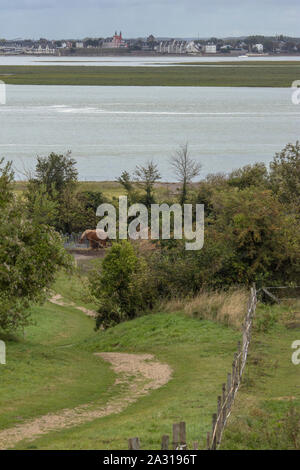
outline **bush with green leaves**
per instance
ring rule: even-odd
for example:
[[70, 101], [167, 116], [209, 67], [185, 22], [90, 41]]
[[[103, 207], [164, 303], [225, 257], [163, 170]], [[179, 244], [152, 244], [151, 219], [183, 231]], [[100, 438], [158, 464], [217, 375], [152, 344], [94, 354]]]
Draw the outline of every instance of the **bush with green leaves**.
[[154, 298], [153, 292], [151, 288], [151, 278], [148, 267], [144, 259], [137, 255], [131, 243], [127, 241], [122, 241], [118, 243], [114, 243], [111, 249], [104, 259], [100, 269], [91, 273], [90, 280], [91, 292], [96, 300], [99, 304], [99, 314], [97, 320], [97, 326], [109, 327], [128, 319], [134, 318], [143, 310], [151, 308], [153, 304]]
[[285, 282], [300, 282], [300, 238], [299, 221], [295, 214], [287, 213], [286, 208], [270, 190], [251, 186], [242, 190], [228, 186], [219, 190], [212, 191], [209, 196], [211, 210], [206, 218], [205, 229], [205, 240], [203, 249], [195, 252], [186, 251], [183, 241], [170, 240], [160, 243], [161, 249], [152, 256], [149, 261], [153, 275], [156, 279], [158, 295], [168, 297], [193, 295], [203, 288], [223, 289], [233, 285], [251, 285], [254, 281], [259, 285], [267, 282], [274, 284]]

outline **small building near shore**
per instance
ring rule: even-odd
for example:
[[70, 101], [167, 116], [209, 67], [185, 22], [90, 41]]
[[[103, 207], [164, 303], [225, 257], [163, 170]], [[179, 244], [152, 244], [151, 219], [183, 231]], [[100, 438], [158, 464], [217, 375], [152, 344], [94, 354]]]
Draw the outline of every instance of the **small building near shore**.
[[206, 46], [205, 44], [204, 50], [206, 54], [216, 54], [217, 52], [217, 46], [214, 44], [207, 44]]
[[262, 53], [264, 52], [264, 48], [263, 44], [256, 44], [254, 47], [254, 48], [258, 53]]

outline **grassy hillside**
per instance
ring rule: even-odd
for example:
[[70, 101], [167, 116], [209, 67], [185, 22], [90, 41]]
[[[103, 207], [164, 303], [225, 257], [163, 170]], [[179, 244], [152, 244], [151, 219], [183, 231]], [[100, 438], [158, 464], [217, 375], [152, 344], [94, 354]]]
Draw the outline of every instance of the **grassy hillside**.
[[74, 85], [97, 86], [191, 86], [256, 87], [290, 87], [292, 83], [300, 75], [300, 62], [290, 62], [282, 63], [268, 61], [268, 62], [231, 63], [215, 63], [196, 65], [182, 65], [163, 67], [138, 67], [92, 66], [20, 66], [0, 66], [0, 79], [8, 84], [25, 85]]
[[[151, 353], [162, 362], [168, 363], [173, 369], [173, 379], [165, 386], [140, 399], [136, 404], [131, 405], [120, 414], [107, 417], [72, 429], [54, 433], [36, 440], [33, 444], [39, 449], [77, 449], [126, 449], [128, 438], [138, 435], [141, 439], [143, 447], [147, 449], [159, 449], [162, 434], [170, 432], [173, 422], [185, 419], [187, 423], [190, 442], [204, 437], [210, 425], [211, 414], [214, 410], [216, 395], [224, 376], [224, 370], [229, 368], [239, 335], [234, 331], [211, 322], [194, 320], [179, 313], [175, 314], [160, 313], [147, 316], [125, 323], [105, 332], [101, 332], [84, 342], [82, 346], [83, 350], [90, 353], [104, 351], [124, 351], [134, 353]], [[24, 448], [21, 444], [17, 448]]]
[[[182, 420], [187, 422], [189, 445], [197, 439], [204, 448], [206, 432], [210, 430], [212, 413], [216, 411], [216, 398], [231, 366], [232, 358], [240, 335], [238, 331], [211, 321], [197, 319], [180, 312], [151, 314], [119, 325], [106, 331], [94, 332], [94, 320], [87, 317], [73, 307], [61, 307], [48, 303], [32, 309], [35, 324], [25, 329], [25, 337], [11, 338], [4, 337], [7, 343], [7, 365], [0, 368], [0, 431], [38, 416], [92, 402], [103, 407], [109, 400], [120, 397], [120, 387], [114, 384], [116, 376], [111, 370], [108, 364], [93, 354], [100, 352], [151, 353], [161, 362], [169, 364], [173, 370], [172, 379], [166, 385], [141, 398], [121, 412], [70, 428], [51, 432], [30, 442], [26, 440], [15, 445], [17, 449], [126, 449], [128, 437], [139, 436], [144, 449], [159, 449], [162, 434], [170, 434], [172, 423]], [[223, 443], [225, 449], [277, 448], [281, 444], [268, 437], [283, 419], [288, 409], [290, 397], [296, 408], [300, 409], [299, 378], [299, 368], [291, 363], [291, 344], [299, 335], [299, 330], [287, 329], [288, 321], [297, 307], [293, 305], [287, 307], [259, 307], [249, 359], [243, 386], [240, 391]], [[80, 278], [60, 275], [54, 289], [67, 301], [93, 308], [93, 304], [87, 303]], [[286, 448], [292, 444], [283, 442]]]
[[[16, 448], [72, 449], [126, 449], [128, 436], [139, 434], [146, 448], [158, 448], [162, 433], [169, 432], [173, 421], [185, 419], [189, 427], [189, 437], [194, 440], [204, 436], [210, 424], [210, 416], [214, 409], [216, 392], [223, 380], [224, 372], [230, 365], [239, 335], [236, 331], [209, 321], [200, 321], [178, 313], [165, 313], [153, 314], [125, 323], [105, 332], [93, 332], [94, 321], [72, 307], [61, 307], [49, 303], [32, 309], [35, 324], [25, 330], [25, 338], [4, 338], [7, 342], [7, 365], [1, 367], [0, 410], [0, 430], [22, 423], [27, 419], [90, 402], [104, 403], [119, 394], [119, 388], [114, 386], [114, 374], [109, 368], [94, 352], [121, 351], [132, 353], [152, 353], [159, 360], [170, 365], [174, 371], [172, 380], [166, 385], [131, 405], [121, 414], [113, 415], [67, 430], [50, 433], [32, 442], [20, 442]], [[69, 280], [61, 275], [54, 289], [63, 295], [65, 300], [82, 304], [83, 300], [79, 292], [81, 283], [77, 278]]]
[[[31, 418], [50, 412], [100, 399], [104, 402], [107, 398], [108, 389], [114, 382], [114, 376], [107, 363], [78, 347], [77, 345], [93, 333], [94, 321], [72, 307], [61, 307], [48, 303], [42, 306], [32, 308], [33, 325], [25, 329], [24, 336], [9, 337], [0, 333], [0, 339], [5, 340], [7, 348], [7, 364], [0, 367], [0, 410], [0, 430], [22, 422], [26, 419]], [[66, 281], [61, 281], [63, 288]]]

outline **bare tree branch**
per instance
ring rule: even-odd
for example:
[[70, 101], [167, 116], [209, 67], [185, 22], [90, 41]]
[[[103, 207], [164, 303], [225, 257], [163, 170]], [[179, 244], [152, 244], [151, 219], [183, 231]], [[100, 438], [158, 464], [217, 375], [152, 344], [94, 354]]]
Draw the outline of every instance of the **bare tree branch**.
[[188, 186], [192, 181], [196, 177], [200, 174], [202, 167], [200, 163], [195, 161], [190, 157], [189, 153], [188, 142], [179, 148], [171, 158], [171, 165], [174, 173], [182, 185], [180, 200], [181, 204], [185, 203], [187, 198], [187, 194]]

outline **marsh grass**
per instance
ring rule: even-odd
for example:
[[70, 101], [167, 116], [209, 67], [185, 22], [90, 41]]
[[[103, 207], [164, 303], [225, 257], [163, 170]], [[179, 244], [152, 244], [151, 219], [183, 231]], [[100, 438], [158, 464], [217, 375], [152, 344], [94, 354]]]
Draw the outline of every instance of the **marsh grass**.
[[190, 299], [174, 299], [168, 302], [165, 306], [165, 310], [169, 312], [183, 311], [188, 316], [199, 319], [211, 320], [225, 325], [240, 329], [243, 323], [245, 316], [249, 294], [246, 289], [235, 289], [225, 292], [226, 291], [210, 292], [202, 292], [195, 297]]
[[300, 66], [299, 62], [289, 62], [282, 64], [266, 62], [260, 62], [247, 67], [241, 63], [232, 65], [215, 63], [198, 66], [184, 65], [163, 67], [159, 66], [148, 67], [102, 66], [63, 66], [59, 65], [35, 66], [0, 66], [0, 78], [8, 84], [25, 85], [54, 85], [95, 86], [170, 86], [241, 87], [290, 87], [292, 82], [299, 76]]

